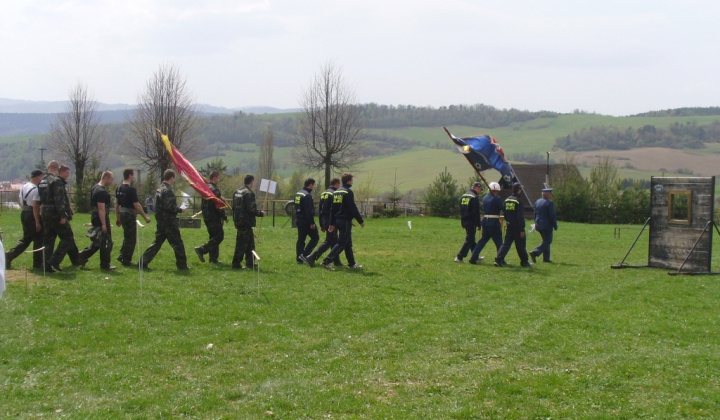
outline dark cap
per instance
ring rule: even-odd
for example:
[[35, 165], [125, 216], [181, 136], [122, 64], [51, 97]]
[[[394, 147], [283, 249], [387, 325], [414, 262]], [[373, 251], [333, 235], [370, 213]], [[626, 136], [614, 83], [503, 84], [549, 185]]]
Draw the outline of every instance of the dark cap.
[[40, 170], [36, 169], [31, 172], [31, 178], [44, 175], [44, 174], [45, 173]]
[[480, 182], [474, 182], [472, 185], [473, 189], [475, 187], [482, 187], [482, 183]]
[[553, 188], [544, 188], [543, 190], [542, 188], [542, 193], [551, 193], [553, 192]]
[[523, 188], [523, 187], [520, 183], [516, 182], [512, 184], [513, 191], [517, 191]]

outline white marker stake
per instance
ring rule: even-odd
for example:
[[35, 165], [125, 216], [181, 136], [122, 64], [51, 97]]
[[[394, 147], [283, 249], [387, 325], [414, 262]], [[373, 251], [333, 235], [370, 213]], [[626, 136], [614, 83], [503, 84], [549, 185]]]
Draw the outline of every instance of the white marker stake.
[[411, 229], [412, 229], [412, 226], [411, 221], [408, 221], [408, 228]]
[[254, 251], [256, 250], [252, 250], [253, 258], [253, 263], [252, 261], [253, 267], [253, 272], [255, 275], [255, 267], [257, 264], [257, 289], [258, 297], [260, 297], [260, 274], [259, 263], [256, 262], [261, 260], [260, 259], [259, 255]]

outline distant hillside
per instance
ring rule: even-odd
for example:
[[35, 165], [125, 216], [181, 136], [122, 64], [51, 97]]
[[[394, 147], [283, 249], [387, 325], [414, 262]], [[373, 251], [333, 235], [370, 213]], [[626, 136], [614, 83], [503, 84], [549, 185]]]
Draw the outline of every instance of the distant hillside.
[[635, 115], [637, 117], [676, 117], [699, 116], [707, 116], [720, 115], [720, 107], [693, 107], [691, 108], [681, 108], [656, 111], [652, 111]]
[[[528, 163], [543, 163], [548, 151], [552, 161], [562, 163], [568, 151], [556, 145], [556, 139], [597, 127], [607, 127], [618, 133], [634, 132], [650, 125], [661, 131], [680, 127], [691, 133], [694, 127], [706, 127], [718, 120], [718, 116], [652, 116], [618, 117], [579, 113], [572, 114], [540, 113], [512, 110], [500, 110], [486, 106], [433, 108], [396, 107], [368, 104], [363, 112], [364, 135], [361, 141], [362, 151], [357, 157], [358, 164], [353, 170], [358, 176], [358, 185], [371, 179], [380, 192], [388, 192], [396, 182], [401, 192], [419, 191], [428, 186], [445, 167], [463, 186], [473, 172], [442, 129], [444, 124], [457, 136], [489, 134], [497, 138], [513, 165]], [[256, 114], [238, 112], [231, 114], [216, 114], [204, 116], [198, 137], [200, 154], [188, 157], [199, 168], [219, 158], [231, 173], [253, 173], [257, 171], [259, 142], [269, 126], [273, 130], [276, 148], [274, 154], [278, 175], [287, 179], [300, 168], [292, 156], [292, 145], [295, 135], [296, 116], [292, 114]], [[680, 145], [677, 149], [662, 147], [616, 151], [601, 147], [588, 152], [572, 152], [585, 175], [601, 156], [614, 156], [622, 178], [648, 179], [652, 176], [696, 175], [703, 176], [720, 174], [720, 143], [709, 141], [700, 150]], [[42, 134], [22, 135], [0, 137], [0, 181], [26, 175], [39, 160], [44, 138]], [[102, 168], [117, 170], [133, 165], [133, 157], [126, 154], [125, 140], [132, 135], [129, 124], [120, 118], [107, 126], [108, 150], [103, 155]], [[53, 158], [51, 151], [45, 151], [45, 161]], [[375, 113], [386, 108], [387, 114]], [[318, 175], [304, 170], [307, 175]], [[491, 178], [497, 174], [487, 174]]]

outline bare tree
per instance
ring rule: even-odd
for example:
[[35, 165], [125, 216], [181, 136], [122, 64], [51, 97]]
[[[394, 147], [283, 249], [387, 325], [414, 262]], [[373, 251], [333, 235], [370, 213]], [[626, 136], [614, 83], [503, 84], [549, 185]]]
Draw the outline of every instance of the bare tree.
[[65, 112], [58, 114], [56, 121], [52, 123], [47, 143], [50, 150], [56, 153], [60, 158], [73, 166], [75, 170], [75, 180], [78, 185], [82, 185], [89, 165], [93, 159], [101, 159], [101, 152], [105, 146], [104, 129], [99, 116], [96, 112], [97, 103], [84, 84], [79, 83], [69, 92], [69, 101]]
[[197, 146], [194, 137], [198, 123], [197, 112], [193, 97], [188, 91], [186, 79], [173, 64], [161, 65], [155, 74], [147, 81], [145, 91], [138, 95], [138, 105], [133, 114], [131, 124], [134, 136], [128, 140], [129, 152], [153, 173], [161, 174], [173, 164], [163, 143], [156, 129], [167, 135], [174, 146], [188, 158], [193, 154]]
[[333, 170], [340, 171], [348, 168], [355, 162], [358, 149], [357, 140], [361, 133], [359, 109], [355, 106], [355, 94], [342, 77], [342, 71], [331, 63], [327, 63], [315, 77], [311, 84], [301, 97], [301, 111], [298, 121], [298, 136], [297, 151], [303, 164], [312, 169], [324, 169], [325, 179], [324, 185], [329, 185]]
[[273, 156], [274, 150], [274, 135], [272, 127], [268, 126], [266, 131], [264, 134], [260, 144], [258, 171], [258, 176], [262, 179], [273, 179], [275, 172], [275, 164]]

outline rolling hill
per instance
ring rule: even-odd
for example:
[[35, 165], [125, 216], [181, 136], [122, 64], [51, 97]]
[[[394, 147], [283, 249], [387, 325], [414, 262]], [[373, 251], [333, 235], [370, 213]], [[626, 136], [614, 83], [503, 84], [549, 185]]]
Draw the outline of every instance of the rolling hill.
[[[364, 176], [372, 176], [376, 187], [382, 193], [389, 192], [395, 183], [402, 193], [424, 190], [445, 167], [463, 186], [474, 172], [450, 141], [441, 126], [408, 127], [365, 129], [365, 137], [361, 142], [365, 149], [354, 170], [360, 183]], [[460, 125], [453, 125], [448, 127], [454, 135], [462, 137], [487, 133], [497, 138], [513, 165], [522, 164], [522, 160], [531, 154], [543, 161], [548, 150], [553, 162], [563, 162], [566, 158], [566, 151], [554, 148], [556, 139], [587, 127], [602, 126], [613, 126], [623, 130], [651, 125], [665, 127], [678, 123], [710, 124], [720, 119], [717, 115], [683, 116], [639, 116], [617, 117], [589, 114], [557, 114], [553, 116], [536, 118], [490, 129]], [[702, 149], [643, 148], [619, 151], [615, 150], [599, 150], [571, 153], [583, 173], [587, 174], [601, 155], [614, 157], [621, 178], [648, 179], [652, 176], [690, 175], [707, 176], [720, 174], [720, 143], [711, 142]], [[41, 134], [0, 137], [0, 180], [26, 173], [29, 163], [39, 161], [43, 138]], [[204, 155], [193, 160], [199, 168], [219, 157], [231, 172], [254, 172], [257, 166], [258, 149], [252, 138], [241, 144], [231, 145], [215, 142], [212, 135], [200, 134], [206, 145]], [[286, 139], [282, 147], [277, 147], [274, 154], [279, 177], [288, 178], [297, 170], [288, 141], [292, 134], [287, 132], [292, 114], [263, 115], [263, 124], [280, 124], [279, 134]], [[132, 157], [123, 154], [122, 139], [129, 134], [122, 123], [111, 124], [114, 140], [104, 165], [115, 171], [132, 164]], [[389, 143], [382, 143], [378, 138], [391, 139], [392, 147], [386, 149]], [[221, 118], [234, 118], [230, 116], [214, 117], [216, 126]], [[488, 174], [488, 178], [494, 179], [496, 174]], [[46, 153], [45, 159], [53, 158]], [[254, 133], [255, 139], [261, 134]]]

